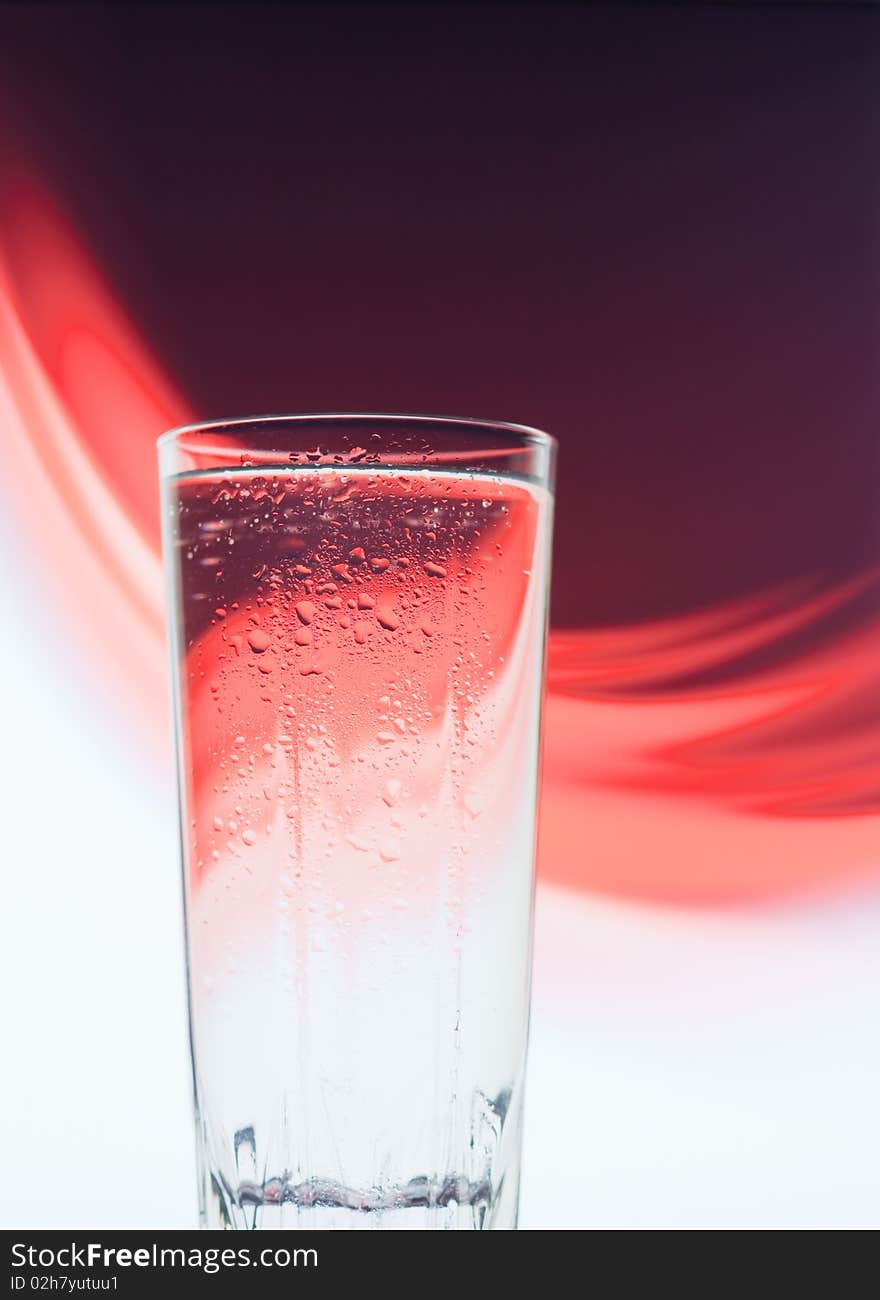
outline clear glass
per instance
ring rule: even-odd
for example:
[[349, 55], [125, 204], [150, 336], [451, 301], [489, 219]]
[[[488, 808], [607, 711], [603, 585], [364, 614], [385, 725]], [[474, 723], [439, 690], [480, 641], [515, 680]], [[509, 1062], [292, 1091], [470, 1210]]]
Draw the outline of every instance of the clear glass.
[[172, 430], [160, 442], [187, 927], [188, 977], [202, 1222], [207, 1228], [515, 1228], [517, 1215], [524, 1069], [527, 1044], [537, 787], [548, 595], [554, 443], [546, 434], [519, 426], [421, 417], [333, 415], [254, 419]]

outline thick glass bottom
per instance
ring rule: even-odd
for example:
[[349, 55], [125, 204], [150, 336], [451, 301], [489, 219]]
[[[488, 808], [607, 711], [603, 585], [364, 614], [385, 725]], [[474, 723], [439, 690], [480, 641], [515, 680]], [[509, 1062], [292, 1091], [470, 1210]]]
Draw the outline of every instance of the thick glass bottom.
[[257, 1229], [454, 1230], [514, 1229], [517, 1225], [518, 1170], [508, 1172], [500, 1185], [493, 1189], [487, 1181], [472, 1182], [463, 1176], [452, 1175], [434, 1180], [419, 1176], [396, 1188], [351, 1189], [329, 1180], [312, 1179], [298, 1184], [277, 1176], [262, 1184], [243, 1183], [233, 1189], [214, 1174], [208, 1176], [201, 1216], [201, 1226], [208, 1229], [253, 1230]]

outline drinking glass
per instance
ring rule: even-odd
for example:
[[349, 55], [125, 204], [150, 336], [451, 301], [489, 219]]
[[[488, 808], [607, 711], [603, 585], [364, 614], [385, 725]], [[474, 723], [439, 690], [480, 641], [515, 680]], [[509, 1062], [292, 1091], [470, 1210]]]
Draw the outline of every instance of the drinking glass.
[[159, 440], [176, 735], [201, 1224], [210, 1228], [515, 1228], [517, 1218], [524, 1074], [528, 1026], [534, 863], [555, 444], [546, 434], [517, 425], [397, 415], [323, 415], [249, 419], [174, 429]]

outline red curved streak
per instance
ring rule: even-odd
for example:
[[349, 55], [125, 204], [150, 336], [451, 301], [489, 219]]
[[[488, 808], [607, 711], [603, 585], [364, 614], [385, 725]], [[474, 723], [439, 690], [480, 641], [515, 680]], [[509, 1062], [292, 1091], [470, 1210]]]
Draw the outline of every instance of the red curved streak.
[[[663, 899], [713, 901], [755, 899], [877, 871], [880, 774], [874, 717], [878, 695], [878, 620], [861, 612], [875, 576], [864, 574], [823, 591], [807, 581], [677, 618], [630, 627], [551, 632], [540, 863], [542, 876], [581, 888]], [[55, 605], [60, 604], [112, 704], [137, 722], [142, 734], [167, 744], [161, 566], [159, 558], [155, 436], [192, 416], [104, 284], [100, 272], [48, 195], [28, 180], [7, 187], [0, 220], [0, 418], [4, 432], [7, 501]]]

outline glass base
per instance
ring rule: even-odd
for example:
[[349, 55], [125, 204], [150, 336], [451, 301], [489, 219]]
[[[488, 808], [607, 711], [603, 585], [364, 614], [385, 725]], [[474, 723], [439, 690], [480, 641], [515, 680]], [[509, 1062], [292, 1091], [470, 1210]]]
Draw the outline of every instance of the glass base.
[[473, 1182], [460, 1175], [435, 1180], [417, 1176], [401, 1187], [366, 1191], [348, 1188], [329, 1180], [313, 1179], [296, 1185], [285, 1178], [272, 1178], [261, 1184], [243, 1183], [234, 1189], [221, 1183], [215, 1175], [210, 1175], [200, 1215], [200, 1226], [207, 1229], [253, 1230], [257, 1229], [400, 1230], [511, 1230], [517, 1227], [519, 1170], [510, 1170], [494, 1190], [487, 1181]]

